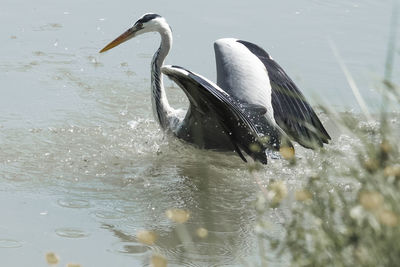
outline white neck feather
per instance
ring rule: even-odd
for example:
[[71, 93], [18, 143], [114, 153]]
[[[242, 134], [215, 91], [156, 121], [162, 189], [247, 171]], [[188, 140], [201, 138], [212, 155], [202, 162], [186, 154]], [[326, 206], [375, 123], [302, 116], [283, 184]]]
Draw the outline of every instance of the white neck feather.
[[153, 110], [155, 117], [158, 121], [163, 129], [168, 129], [170, 126], [170, 117], [173, 111], [168, 102], [165, 90], [163, 83], [163, 75], [161, 71], [161, 68], [164, 63], [164, 61], [170, 50], [172, 46], [172, 34], [171, 30], [169, 26], [164, 19], [161, 19], [156, 31], [160, 33], [161, 39], [160, 47], [154, 55], [152, 60], [151, 69], [151, 80], [152, 100], [152, 104]]

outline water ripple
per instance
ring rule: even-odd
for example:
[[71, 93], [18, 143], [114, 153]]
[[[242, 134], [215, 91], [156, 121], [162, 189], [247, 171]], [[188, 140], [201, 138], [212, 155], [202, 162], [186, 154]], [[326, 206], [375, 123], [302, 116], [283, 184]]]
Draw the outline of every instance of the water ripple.
[[93, 213], [97, 218], [104, 219], [121, 219], [122, 217], [122, 215], [115, 212], [109, 211], [97, 211]]
[[60, 205], [60, 206], [70, 208], [78, 208], [76, 209], [86, 208], [90, 207], [90, 202], [85, 200], [79, 199], [61, 199], [56, 202]]
[[21, 241], [10, 239], [0, 239], [0, 248], [17, 248], [22, 247], [23, 243]]
[[117, 242], [112, 245], [112, 250], [111, 248], [110, 252], [120, 254], [124, 254], [141, 255], [146, 253], [151, 250], [150, 247], [144, 245], [136, 242]]
[[71, 238], [82, 238], [87, 237], [91, 234], [87, 232], [78, 228], [74, 228], [66, 227], [64, 228], [59, 228], [55, 230], [55, 232], [58, 236], [62, 237]]
[[[216, 244], [204, 242], [198, 242], [194, 243], [183, 243], [172, 249], [168, 251], [172, 257], [172, 262], [184, 265], [195, 262], [199, 263], [203, 263], [209, 266], [217, 265], [219, 266], [221, 265], [232, 264], [235, 257], [231, 247], [224, 244]], [[185, 262], [181, 262], [177, 259], [184, 259]]]

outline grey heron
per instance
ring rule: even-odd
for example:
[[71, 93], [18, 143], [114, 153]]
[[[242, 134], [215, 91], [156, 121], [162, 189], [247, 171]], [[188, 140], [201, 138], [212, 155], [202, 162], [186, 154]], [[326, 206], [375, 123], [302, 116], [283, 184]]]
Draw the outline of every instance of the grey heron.
[[[155, 117], [163, 130], [179, 138], [200, 148], [235, 152], [246, 162], [243, 151], [256, 161], [267, 164], [267, 150], [278, 150], [284, 148], [294, 151], [291, 139], [308, 148], [321, 147], [331, 139], [314, 111], [298, 88], [285, 72], [269, 55], [265, 50], [252, 43], [231, 38], [219, 39], [214, 44], [217, 72], [217, 85], [200, 75], [179, 66], [163, 65], [172, 45], [172, 31], [165, 19], [159, 15], [148, 12], [135, 22], [133, 26], [103, 48], [100, 53], [104, 52], [134, 37], [149, 32], [158, 32], [161, 37], [161, 43], [151, 61], [151, 93], [152, 105]], [[183, 115], [179, 110], [174, 109], [169, 105], [163, 83], [163, 73], [173, 80], [183, 90], [189, 101], [189, 106]]]

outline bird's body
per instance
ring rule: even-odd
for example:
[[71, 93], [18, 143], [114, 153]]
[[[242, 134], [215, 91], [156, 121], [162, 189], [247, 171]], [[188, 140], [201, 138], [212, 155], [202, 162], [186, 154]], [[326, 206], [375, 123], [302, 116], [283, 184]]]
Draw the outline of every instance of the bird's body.
[[[108, 50], [125, 41], [142, 33], [154, 31], [159, 33], [161, 37], [160, 47], [153, 56], [151, 67], [151, 80], [152, 104], [155, 117], [162, 129], [185, 141], [193, 144], [200, 148], [230, 151], [235, 151], [242, 159], [246, 161], [241, 149], [254, 159], [263, 163], [267, 162], [266, 149], [279, 150], [281, 146], [293, 148], [289, 139], [293, 139], [305, 147], [314, 148], [328, 142], [330, 138], [313, 110], [294, 83], [277, 63], [261, 48], [251, 43], [231, 38], [217, 40], [214, 45], [217, 67], [217, 84], [199, 75], [178, 66], [164, 66], [164, 61], [172, 45], [172, 34], [171, 29], [163, 17], [155, 14], [145, 14], [128, 30], [104, 48], [101, 52]], [[179, 85], [189, 99], [190, 105], [184, 117], [177, 116], [179, 112], [169, 105], [163, 83], [163, 73]]]

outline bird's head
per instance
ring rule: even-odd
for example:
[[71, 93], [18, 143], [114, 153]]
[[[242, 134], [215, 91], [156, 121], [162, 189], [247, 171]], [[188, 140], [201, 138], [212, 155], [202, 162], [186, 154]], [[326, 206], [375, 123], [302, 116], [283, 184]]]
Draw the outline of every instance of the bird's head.
[[101, 53], [111, 49], [128, 40], [144, 33], [151, 32], [160, 32], [166, 29], [170, 29], [165, 19], [161, 16], [157, 14], [150, 13], [145, 14], [136, 21], [132, 27], [127, 30], [103, 48], [100, 52]]

